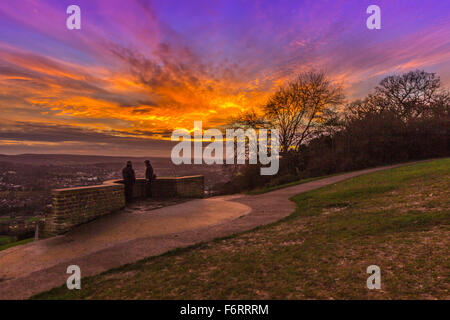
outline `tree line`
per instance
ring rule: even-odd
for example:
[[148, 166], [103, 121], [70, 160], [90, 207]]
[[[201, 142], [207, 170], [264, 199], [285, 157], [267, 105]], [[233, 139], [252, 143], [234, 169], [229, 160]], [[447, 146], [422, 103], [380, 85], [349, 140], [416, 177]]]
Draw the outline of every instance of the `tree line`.
[[275, 91], [261, 110], [245, 112], [230, 121], [230, 126], [235, 127], [260, 129], [265, 128], [275, 128], [279, 129], [280, 147], [280, 169], [278, 175], [274, 177], [257, 175], [257, 165], [246, 165], [235, 171], [233, 179], [225, 188], [225, 192], [238, 191], [254, 188], [263, 185], [274, 185], [304, 178], [408, 161], [449, 156], [449, 116], [450, 92], [441, 86], [440, 78], [434, 73], [417, 70], [402, 74], [389, 76], [381, 81], [367, 97], [347, 103], [341, 86], [331, 81], [324, 72], [304, 72]]

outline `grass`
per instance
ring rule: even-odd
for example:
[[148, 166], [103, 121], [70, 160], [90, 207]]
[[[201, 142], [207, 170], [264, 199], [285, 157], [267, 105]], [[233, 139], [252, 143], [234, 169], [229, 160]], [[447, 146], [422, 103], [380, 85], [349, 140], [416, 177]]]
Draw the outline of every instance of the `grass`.
[[28, 223], [32, 222], [36, 222], [42, 220], [42, 217], [36, 216], [32, 217], [30, 217], [26, 219], [27, 224]]
[[322, 176], [309, 178], [291, 182], [274, 186], [255, 189], [247, 192], [246, 194], [251, 195], [257, 195], [273, 191], [292, 186], [306, 183], [317, 180], [326, 178], [337, 175], [338, 174], [331, 174], [333, 175]]
[[35, 239], [33, 238], [30, 238], [22, 240], [13, 242], [5, 243], [1, 245], [0, 246], [0, 251], [5, 250], [12, 247], [26, 244], [33, 241]]
[[0, 246], [6, 244], [10, 243], [15, 241], [15, 237], [11, 236], [4, 235], [0, 235]]
[[0, 222], [11, 222], [15, 220], [14, 218], [8, 217], [1, 217], [0, 220]]
[[[25, 222], [29, 223], [32, 222], [42, 220], [42, 217], [38, 216], [30, 216], [32, 217], [27, 217], [25, 218]], [[5, 223], [9, 222], [13, 222], [18, 219], [15, 217], [0, 217], [0, 224], [1, 222]], [[23, 217], [18, 217], [21, 218]]]
[[[449, 205], [450, 175], [450, 159], [441, 159], [361, 176], [339, 183], [298, 195], [291, 199], [297, 203], [297, 209], [292, 215], [276, 223], [233, 236], [169, 252], [163, 255], [149, 258], [82, 280], [82, 289], [70, 291], [63, 286], [33, 297], [40, 299], [449, 299], [450, 286], [448, 281], [450, 236], [450, 209]], [[366, 268], [373, 263], [381, 268], [381, 290], [368, 290], [366, 286]]]

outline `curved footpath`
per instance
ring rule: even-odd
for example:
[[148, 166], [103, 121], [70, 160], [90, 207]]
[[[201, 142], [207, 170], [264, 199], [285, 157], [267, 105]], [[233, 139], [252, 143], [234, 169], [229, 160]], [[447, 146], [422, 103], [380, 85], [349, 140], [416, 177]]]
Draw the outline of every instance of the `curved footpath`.
[[194, 200], [179, 204], [150, 211], [135, 209], [126, 209], [119, 213], [104, 217], [90, 223], [80, 226], [64, 235], [11, 248], [0, 252], [0, 299], [24, 299], [38, 293], [64, 284], [69, 276], [66, 272], [68, 265], [80, 265], [82, 277], [91, 276], [128, 263], [132, 263], [147, 257], [159, 255], [173, 249], [183, 247], [248, 230], [277, 221], [291, 214], [296, 208], [296, 204], [288, 199], [292, 196], [364, 174], [400, 166], [394, 165], [347, 173], [286, 188], [255, 196], [245, 195], [234, 195]]

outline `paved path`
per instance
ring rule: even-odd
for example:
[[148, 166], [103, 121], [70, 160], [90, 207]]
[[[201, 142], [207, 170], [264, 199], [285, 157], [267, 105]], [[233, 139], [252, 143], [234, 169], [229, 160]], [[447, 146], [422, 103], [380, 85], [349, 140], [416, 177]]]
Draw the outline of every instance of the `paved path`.
[[65, 283], [68, 276], [66, 271], [68, 265], [80, 265], [82, 277], [94, 275], [112, 268], [137, 261], [146, 257], [158, 255], [173, 249], [187, 246], [240, 232], [277, 221], [291, 214], [295, 209], [295, 203], [289, 201], [290, 196], [339, 182], [363, 174], [391, 168], [396, 166], [388, 166], [343, 174], [255, 196], [243, 195], [236, 195], [194, 200], [163, 208], [147, 211], [144, 203], [141, 208], [126, 209], [120, 213], [104, 217], [79, 227], [64, 235], [0, 251], [0, 299], [23, 299]]

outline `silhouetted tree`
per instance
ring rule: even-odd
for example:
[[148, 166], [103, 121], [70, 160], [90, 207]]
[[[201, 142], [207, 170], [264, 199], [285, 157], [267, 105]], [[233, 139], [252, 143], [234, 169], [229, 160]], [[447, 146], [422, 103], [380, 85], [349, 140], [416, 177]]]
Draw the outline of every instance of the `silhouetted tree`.
[[440, 78], [434, 73], [429, 73], [419, 70], [400, 75], [395, 75], [384, 78], [376, 88], [374, 93], [369, 95], [366, 99], [362, 100], [356, 101], [349, 105], [349, 111], [351, 116], [361, 118], [370, 113], [374, 113], [379, 114], [385, 112], [390, 112], [395, 116], [404, 121], [432, 114], [434, 108], [447, 104], [448, 108], [449, 100], [449, 92], [440, 88]]
[[241, 124], [252, 127], [268, 123], [280, 130], [280, 138], [283, 151], [278, 175], [267, 180], [260, 179], [255, 168], [248, 167], [232, 180], [229, 184], [232, 190], [239, 190], [240, 186], [245, 189], [263, 185], [271, 185], [297, 177], [303, 178], [371, 167], [379, 165], [446, 156], [450, 156], [450, 115], [450, 95], [448, 89], [441, 88], [440, 78], [433, 73], [417, 70], [405, 74], [386, 77], [367, 98], [355, 101], [349, 104], [344, 112], [336, 112], [333, 107], [343, 101], [340, 88], [334, 85], [321, 73], [304, 73], [296, 80], [280, 88], [269, 100], [263, 109], [263, 118], [256, 113], [247, 115], [241, 118]]
[[291, 149], [299, 151], [300, 147], [307, 139], [311, 138], [318, 128], [323, 125], [326, 112], [343, 101], [343, 96], [341, 88], [330, 81], [323, 72], [303, 72], [296, 79], [279, 88], [270, 98], [268, 102], [264, 107], [265, 117], [273, 123], [279, 131], [281, 152], [286, 153]]

